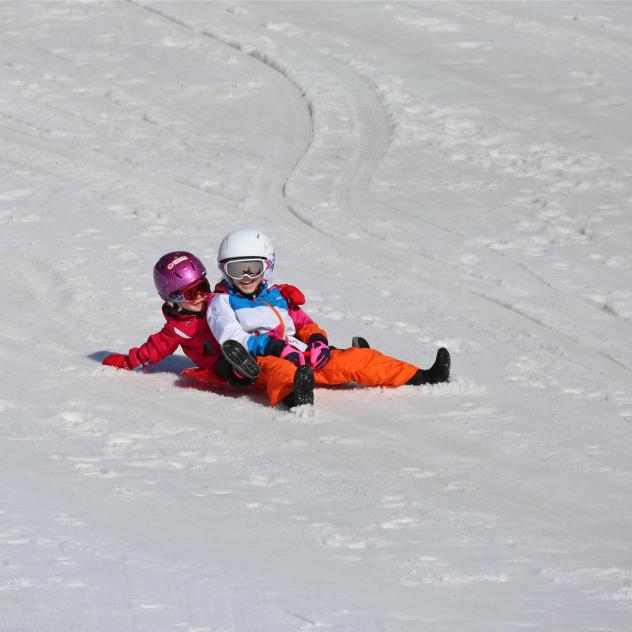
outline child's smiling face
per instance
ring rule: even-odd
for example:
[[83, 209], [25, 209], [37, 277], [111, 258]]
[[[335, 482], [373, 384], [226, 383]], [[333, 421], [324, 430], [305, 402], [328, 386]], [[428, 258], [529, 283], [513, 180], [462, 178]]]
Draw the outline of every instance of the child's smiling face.
[[203, 311], [206, 305], [206, 301], [207, 297], [203, 296], [198, 298], [191, 302], [181, 302], [180, 306], [184, 309], [191, 312], [199, 313]]
[[239, 280], [235, 279], [234, 278], [233, 282], [236, 287], [243, 293], [248, 295], [254, 293], [258, 286], [261, 281], [261, 276], [254, 279], [251, 279], [246, 276]]

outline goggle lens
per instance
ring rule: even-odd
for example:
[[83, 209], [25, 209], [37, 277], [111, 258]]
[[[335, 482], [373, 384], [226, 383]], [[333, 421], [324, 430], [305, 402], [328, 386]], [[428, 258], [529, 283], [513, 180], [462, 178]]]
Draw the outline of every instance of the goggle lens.
[[181, 296], [180, 302], [189, 302], [193, 301], [201, 296], [207, 296], [211, 291], [209, 283], [206, 278], [202, 278], [192, 284], [176, 292]]
[[233, 279], [240, 280], [245, 277], [249, 279], [255, 279], [262, 275], [264, 271], [265, 262], [260, 259], [251, 259], [249, 260], [237, 260], [229, 261], [224, 264], [224, 270], [229, 277]]

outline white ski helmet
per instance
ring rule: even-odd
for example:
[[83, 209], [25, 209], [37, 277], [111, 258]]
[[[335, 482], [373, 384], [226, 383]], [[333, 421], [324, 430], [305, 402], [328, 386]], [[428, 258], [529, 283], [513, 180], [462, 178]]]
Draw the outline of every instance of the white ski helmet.
[[270, 282], [275, 261], [274, 248], [269, 238], [263, 233], [255, 229], [243, 228], [231, 232], [222, 239], [218, 250], [217, 263], [223, 277], [229, 284], [233, 286], [233, 279], [226, 274], [223, 264], [230, 260], [249, 259], [259, 259], [264, 261], [263, 281]]

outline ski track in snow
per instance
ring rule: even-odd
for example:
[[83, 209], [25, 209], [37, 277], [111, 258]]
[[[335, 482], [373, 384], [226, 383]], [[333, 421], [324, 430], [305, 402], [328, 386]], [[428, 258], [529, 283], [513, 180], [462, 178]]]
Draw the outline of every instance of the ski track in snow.
[[[2, 502], [0, 506], [0, 604], [3, 630], [300, 631], [322, 628], [343, 632], [482, 631], [525, 629], [627, 632], [632, 621], [630, 426], [632, 422], [630, 250], [630, 81], [625, 68], [632, 54], [629, 6], [574, 3], [134, 3], [4, 3], [0, 66], [6, 79], [0, 107], [3, 292], [10, 298], [0, 335], [0, 357], [7, 368], [0, 404]], [[199, 390], [177, 376], [190, 362], [178, 355], [142, 375], [117, 372], [98, 363], [108, 351], [123, 351], [162, 326], [149, 272], [157, 256], [173, 248], [190, 248], [211, 265], [220, 236], [236, 225], [260, 225], [277, 244], [277, 277], [305, 290], [309, 310], [339, 347], [362, 334], [377, 348], [425, 367], [441, 344], [452, 350], [453, 382], [430, 388], [317, 390], [317, 407], [288, 413], [266, 407], [260, 394]]]

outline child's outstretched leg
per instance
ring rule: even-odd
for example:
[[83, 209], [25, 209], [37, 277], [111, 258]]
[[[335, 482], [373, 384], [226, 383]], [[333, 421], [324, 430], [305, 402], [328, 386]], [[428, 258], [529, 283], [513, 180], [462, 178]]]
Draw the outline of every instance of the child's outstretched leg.
[[435, 361], [431, 368], [426, 370], [419, 369], [411, 379], [406, 384], [412, 385], [435, 384], [449, 381], [451, 360], [449, 352], [443, 347], [438, 350]]
[[429, 369], [423, 370], [411, 364], [383, 354], [376, 350], [364, 348], [352, 348], [343, 350], [332, 350], [330, 362], [323, 368], [315, 372], [316, 384], [334, 385], [352, 381], [365, 386], [385, 386], [396, 387], [404, 385], [434, 384], [447, 380], [449, 376], [450, 362], [449, 353], [443, 348], [439, 350], [435, 364]]
[[374, 349], [352, 347], [347, 349], [336, 349], [331, 351], [331, 358], [328, 364], [315, 372], [316, 384], [327, 385], [337, 385], [352, 381], [367, 386], [386, 386], [397, 387], [405, 384], [420, 370], [416, 366], [385, 355]]

